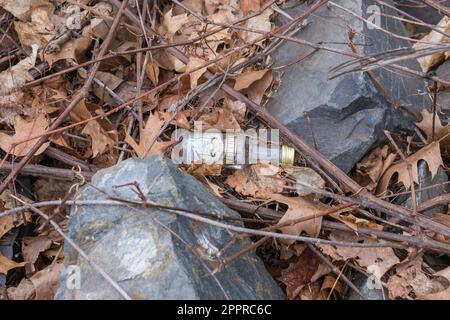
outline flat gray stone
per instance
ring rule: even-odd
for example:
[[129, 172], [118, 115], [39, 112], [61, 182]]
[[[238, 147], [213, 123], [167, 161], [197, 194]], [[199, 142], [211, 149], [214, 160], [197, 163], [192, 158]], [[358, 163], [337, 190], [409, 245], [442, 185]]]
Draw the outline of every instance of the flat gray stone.
[[[215, 254], [233, 239], [227, 230], [205, 224], [162, 210], [149, 208], [138, 211], [122, 206], [83, 205], [72, 208], [69, 224], [68, 235], [134, 299], [223, 299], [227, 296], [232, 299], [284, 299], [281, 290], [266, 270], [261, 260], [252, 251], [231, 262], [224, 270], [215, 274], [216, 280], [202, 264], [201, 260], [211, 271], [219, 264]], [[124, 199], [139, 200], [138, 195], [129, 187], [112, 188], [112, 187], [136, 181], [148, 200], [167, 206], [212, 213], [217, 216], [240, 217], [237, 213], [224, 205], [193, 177], [180, 171], [177, 165], [170, 160], [163, 157], [153, 157], [149, 160], [129, 159], [113, 167], [99, 171], [92, 179], [92, 185], [85, 188], [78, 194], [77, 199], [108, 199], [100, 190]], [[65, 271], [62, 275], [60, 288], [56, 296], [57, 299], [116, 299], [121, 297], [66, 241], [65, 248]], [[78, 289], [73, 289], [73, 278], [66, 272], [73, 269], [79, 267], [81, 284]], [[231, 247], [224, 252], [225, 257], [234, 254], [251, 242], [245, 241]], [[241, 225], [240, 221], [232, 224]]]
[[[267, 105], [269, 111], [309, 143], [313, 145], [312, 133], [308, 124], [304, 117], [304, 112], [308, 112], [317, 139], [319, 151], [345, 171], [349, 171], [364, 154], [381, 140], [385, 139], [383, 129], [394, 130], [404, 129], [412, 130], [414, 120], [402, 112], [395, 110], [368, 75], [360, 72], [347, 74], [329, 81], [329, 70], [352, 58], [327, 51], [320, 50], [308, 58], [285, 69], [281, 77], [281, 86], [272, 96]], [[308, 18], [308, 25], [296, 34], [297, 38], [316, 43], [322, 42], [327, 46], [349, 51], [348, 42], [348, 32], [350, 27], [356, 31], [354, 39], [360, 54], [369, 54], [378, 53], [397, 48], [407, 48], [411, 46], [408, 41], [395, 38], [375, 29], [369, 29], [367, 25], [350, 14], [338, 8], [323, 6]], [[374, 71], [383, 84], [401, 104], [417, 115], [423, 107], [429, 107], [428, 97], [422, 93], [426, 92], [424, 81], [383, 69]], [[287, 41], [273, 53], [274, 66], [286, 65], [312, 52], [312, 48]], [[367, 7], [376, 2], [358, 0], [352, 1], [340, 0], [334, 2], [368, 19]], [[403, 23], [381, 15], [381, 27], [397, 34], [407, 36]], [[292, 16], [304, 10], [305, 6], [298, 6], [285, 11]], [[402, 64], [416, 70], [420, 70], [417, 61], [408, 61]], [[383, 6], [380, 13], [395, 15], [394, 11]], [[285, 22], [287, 18], [280, 18], [281, 22]]]
[[[436, 25], [442, 18], [444, 15], [437, 10], [425, 4], [420, 1], [404, 0], [398, 0], [394, 3], [396, 3], [397, 8], [416, 18], [417, 18], [426, 23]], [[425, 33], [430, 31], [431, 29], [426, 26], [421, 26], [417, 25], [415, 28], [415, 33]], [[445, 7], [450, 7], [450, 1], [447, 0], [443, 1], [438, 1], [439, 4]]]

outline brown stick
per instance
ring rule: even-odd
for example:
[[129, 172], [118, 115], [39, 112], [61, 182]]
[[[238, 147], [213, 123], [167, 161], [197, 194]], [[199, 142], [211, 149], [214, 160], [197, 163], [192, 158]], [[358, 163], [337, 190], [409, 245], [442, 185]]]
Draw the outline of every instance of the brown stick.
[[[65, 169], [49, 167], [41, 165], [27, 164], [20, 170], [19, 175], [40, 177], [55, 178], [53, 179], [71, 181], [75, 180], [78, 174], [82, 175], [86, 179], [90, 180], [94, 173], [89, 171], [82, 171], [78, 173], [69, 169]], [[11, 172], [14, 168], [14, 164], [5, 163], [0, 169], [0, 173], [7, 173]]]

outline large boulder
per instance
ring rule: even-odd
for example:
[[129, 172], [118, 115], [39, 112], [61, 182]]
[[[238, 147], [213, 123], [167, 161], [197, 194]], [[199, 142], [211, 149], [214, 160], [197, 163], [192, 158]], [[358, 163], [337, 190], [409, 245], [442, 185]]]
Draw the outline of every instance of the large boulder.
[[[87, 253], [90, 258], [104, 270], [134, 299], [224, 299], [228, 296], [232, 299], [284, 299], [281, 290], [265, 269], [263, 262], [252, 252], [242, 255], [213, 276], [208, 270], [214, 270], [218, 265], [216, 253], [230, 242], [232, 236], [227, 230], [202, 223], [159, 209], [141, 208], [137, 211], [126, 206], [78, 205], [71, 210], [68, 235]], [[181, 171], [171, 160], [161, 157], [153, 157], [148, 160], [130, 159], [96, 173], [92, 179], [92, 185], [85, 188], [78, 194], [77, 199], [108, 199], [107, 193], [123, 199], [139, 200], [139, 196], [129, 187], [113, 187], [136, 182], [148, 200], [163, 205], [210, 213], [220, 216], [240, 217], [237, 213], [224, 205], [193, 177]], [[65, 270], [72, 272], [78, 268], [80, 286], [74, 286], [73, 273], [62, 272], [61, 286], [56, 296], [57, 299], [115, 299], [121, 297], [102, 276], [66, 242], [65, 247]], [[232, 254], [249, 245], [250, 241], [242, 241], [232, 246], [224, 252], [223, 258]], [[240, 222], [226, 222], [240, 225]]]
[[[301, 62], [293, 65], [289, 64], [312, 52], [313, 48], [286, 41], [273, 52], [275, 66], [288, 65], [281, 76], [281, 83], [279, 88], [272, 96], [267, 105], [269, 111], [277, 117], [306, 141], [313, 145], [311, 126], [315, 134], [319, 151], [345, 171], [349, 171], [360, 158], [375, 144], [384, 138], [383, 129], [393, 130], [404, 129], [412, 130], [414, 119], [406, 113], [396, 110], [368, 75], [362, 72], [347, 74], [329, 81], [329, 70], [352, 58], [328, 51], [320, 50]], [[331, 6], [323, 6], [308, 18], [308, 24], [294, 36], [301, 39], [344, 50], [351, 51], [348, 45], [350, 28], [356, 32], [353, 42], [356, 46], [360, 54], [382, 53], [392, 49], [410, 47], [410, 43], [406, 40], [395, 38], [379, 30], [373, 29], [364, 22], [344, 10]], [[399, 103], [418, 115], [421, 108], [429, 106], [425, 81], [385, 69], [375, 70], [377, 78]], [[336, 3], [367, 19], [371, 17], [373, 7], [368, 7], [378, 3], [370, 0], [337, 0]], [[380, 20], [382, 29], [406, 37], [406, 32], [402, 23], [394, 19], [381, 15]], [[293, 16], [306, 9], [304, 5], [298, 5], [285, 11]], [[416, 70], [420, 70], [417, 61], [405, 61], [403, 65]], [[395, 15], [395, 11], [383, 6], [378, 6], [381, 14]], [[311, 127], [304, 116], [304, 112], [309, 112]], [[285, 17], [281, 17], [280, 23], [287, 21]]]

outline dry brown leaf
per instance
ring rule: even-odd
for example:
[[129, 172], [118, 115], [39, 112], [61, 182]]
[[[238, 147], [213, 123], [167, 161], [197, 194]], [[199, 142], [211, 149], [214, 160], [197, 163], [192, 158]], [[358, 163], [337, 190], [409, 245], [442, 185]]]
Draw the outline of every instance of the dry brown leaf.
[[192, 164], [187, 170], [188, 173], [193, 176], [202, 181], [204, 181], [205, 177], [208, 176], [219, 176], [221, 175], [222, 165], [220, 164], [214, 164], [210, 165], [206, 164]]
[[231, 111], [235, 118], [238, 122], [244, 122], [247, 108], [246, 109], [246, 104], [242, 102], [237, 100], [233, 101], [229, 99], [225, 99], [224, 105], [224, 109], [225, 108]]
[[162, 33], [166, 38], [171, 39], [172, 39], [176, 32], [181, 29], [183, 25], [187, 23], [189, 19], [187, 14], [185, 13], [178, 15], [173, 15], [172, 9], [171, 9], [164, 15], [163, 19], [162, 24], [159, 29], [160, 33]]
[[0, 274], [2, 274], [6, 275], [8, 271], [12, 269], [21, 267], [25, 266], [26, 262], [24, 262], [18, 263], [11, 260], [0, 254]]
[[35, 300], [53, 300], [56, 292], [59, 287], [60, 281], [60, 273], [63, 267], [63, 264], [57, 263], [57, 264], [49, 266], [33, 275], [29, 280], [31, 281], [34, 286], [35, 290]]
[[32, 283], [29, 279], [23, 278], [17, 287], [9, 287], [7, 290], [8, 296], [10, 300], [29, 300], [33, 298], [35, 292], [34, 287]]
[[146, 73], [147, 77], [151, 80], [154, 85], [157, 86], [159, 81], [159, 75], [160, 73], [159, 66], [156, 60], [151, 58], [146, 66]]
[[26, 262], [35, 263], [41, 252], [49, 249], [52, 244], [52, 242], [49, 238], [45, 237], [24, 237], [22, 240], [22, 251], [23, 257]]
[[[48, 122], [44, 114], [39, 113], [33, 120], [29, 121], [24, 120], [22, 117], [18, 116], [15, 118], [15, 122], [14, 126], [15, 130], [15, 134], [11, 136], [4, 133], [0, 133], [0, 148], [7, 152], [9, 151], [12, 145], [28, 139], [31, 137], [39, 135], [45, 133], [48, 127]], [[11, 154], [20, 157], [25, 156], [36, 143], [37, 139], [35, 139], [17, 145], [15, 148], [11, 150]], [[38, 149], [34, 155], [38, 155], [42, 153], [48, 146], [49, 142], [45, 143]]]
[[292, 178], [296, 183], [295, 187], [297, 192], [299, 196], [305, 196], [314, 193], [309, 187], [321, 189], [325, 188], [325, 182], [320, 175], [310, 168], [304, 167], [289, 166], [284, 168], [284, 170], [288, 175], [288, 177]]
[[[433, 114], [425, 109], [421, 112], [422, 120], [415, 125], [422, 130], [425, 134], [428, 142], [432, 142]], [[438, 140], [450, 133], [450, 125], [443, 126], [438, 116], [436, 115], [434, 125], [435, 123], [435, 139]]]
[[115, 145], [115, 141], [110, 137], [100, 125], [97, 121], [91, 121], [86, 124], [84, 129], [82, 130], [82, 134], [88, 135], [91, 139], [92, 149], [92, 157], [94, 158], [98, 155], [102, 154], [109, 149], [108, 146], [111, 148]]
[[357, 169], [358, 177], [357, 175], [358, 182], [370, 191], [373, 191], [377, 186], [378, 182], [380, 178], [384, 173], [392, 164], [395, 161], [397, 154], [393, 153], [389, 153], [389, 148], [386, 144], [383, 148], [376, 147], [371, 153], [364, 157], [357, 165]]
[[44, 60], [51, 66], [56, 62], [60, 60], [70, 60], [79, 63], [83, 62], [85, 58], [84, 54], [89, 48], [91, 44], [92, 39], [90, 34], [91, 30], [90, 26], [86, 26], [83, 30], [80, 37], [72, 39], [67, 42], [63, 44], [60, 51], [48, 54], [44, 54]]
[[441, 291], [427, 294], [418, 296], [419, 301], [420, 300], [450, 300], [450, 267], [448, 267], [444, 269], [433, 274], [434, 277], [441, 277], [445, 279], [447, 288]]
[[32, 47], [35, 43], [41, 49], [45, 47], [49, 41], [57, 36], [57, 31], [55, 27], [51, 21], [52, 12], [48, 11], [46, 7], [40, 7], [33, 10], [31, 14], [31, 22], [24, 22], [18, 21], [14, 22], [14, 27], [18, 35], [20, 42], [23, 46]]
[[408, 164], [412, 165], [412, 172], [413, 182], [417, 183], [419, 182], [417, 165], [419, 160], [425, 160], [433, 177], [434, 177], [440, 167], [443, 163], [439, 146], [439, 142], [433, 142], [424, 147], [414, 154], [410, 156], [404, 161], [394, 164], [387, 170], [381, 178], [377, 190], [377, 195], [385, 192], [392, 177], [396, 172], [398, 175], [397, 181], [402, 183], [408, 190], [411, 186], [411, 182], [408, 169]]
[[[247, 20], [245, 26], [248, 29], [252, 29], [257, 30], [263, 32], [271, 32], [271, 26], [270, 17], [274, 11], [270, 8], [263, 11], [263, 13], [252, 18]], [[249, 31], [245, 31], [241, 33], [242, 37], [245, 42], [249, 43], [254, 41], [262, 36], [260, 33], [256, 33]], [[261, 41], [256, 44], [259, 44], [263, 41]]]
[[[444, 44], [450, 42], [450, 39], [446, 36], [450, 31], [450, 18], [444, 15], [440, 22], [434, 27], [442, 33], [433, 30], [412, 47], [417, 50], [430, 47], [433, 44]], [[436, 53], [422, 57], [417, 58], [423, 72], [427, 72], [434, 66], [445, 60], [447, 55], [449, 55], [449, 51], [443, 52]]]
[[[287, 205], [288, 209], [278, 223], [283, 224], [301, 218], [319, 215], [325, 211], [329, 211], [331, 208], [319, 202], [315, 202], [301, 197], [288, 197], [277, 194], [272, 194], [271, 199]], [[292, 225], [279, 228], [283, 233], [298, 236], [304, 231], [309, 235], [315, 237], [319, 235], [321, 228], [322, 216], [318, 216], [318, 217]], [[293, 243], [295, 240], [284, 240], [283, 238], [282, 242], [289, 244]]]
[[0, 96], [6, 95], [10, 93], [16, 89], [21, 87], [28, 81], [34, 80], [33, 79], [32, 75], [27, 71], [34, 67], [36, 61], [37, 53], [37, 45], [33, 45], [32, 49], [33, 51], [30, 57], [25, 58], [15, 65], [8, 69], [0, 73]]
[[234, 89], [238, 91], [247, 88], [256, 81], [262, 79], [266, 73], [267, 73], [268, 69], [264, 69], [262, 70], [261, 70], [249, 72], [238, 74], [236, 77], [236, 83], [235, 81]]
[[[142, 158], [145, 154], [153, 141], [158, 136], [159, 132], [165, 121], [160, 119], [157, 114], [151, 114], [148, 118], [144, 129], [140, 133], [140, 139], [138, 144], [130, 135], [126, 134], [125, 141], [134, 149], [138, 156]], [[173, 141], [161, 142], [156, 140], [151, 148], [147, 154], [147, 157], [158, 154], [164, 153], [166, 149], [174, 143]]]
[[319, 266], [319, 261], [316, 255], [315, 255], [309, 250], [302, 251], [303, 252], [295, 263], [291, 263], [287, 269], [282, 270], [279, 280], [286, 285], [286, 294], [288, 299], [294, 299], [299, 293], [302, 288], [306, 285], [310, 283], [312, 278], [315, 274]]
[[[186, 66], [186, 72], [188, 73], [196, 69], [204, 64], [205, 64], [205, 60], [192, 56], [191, 56], [187, 65]], [[193, 71], [190, 75], [190, 85], [191, 89], [195, 88], [197, 86], [199, 78], [203, 75], [207, 68], [203, 67], [196, 71]]]
[[22, 115], [31, 117], [35, 116], [36, 110], [33, 106], [29, 106], [25, 101], [23, 92], [17, 91], [5, 96], [0, 96], [0, 123], [5, 123], [9, 125], [13, 125], [15, 117], [19, 115]]
[[282, 192], [284, 188], [284, 182], [280, 180], [281, 176], [279, 175], [280, 169], [277, 167], [269, 164], [259, 163], [245, 168], [244, 170], [235, 171], [232, 175], [227, 178], [225, 182], [236, 190], [235, 191], [245, 196], [249, 196], [267, 199], [271, 197], [274, 193]]
[[338, 279], [333, 275], [327, 275], [324, 279], [317, 298], [319, 300], [328, 300], [330, 296], [330, 293], [337, 293], [342, 296], [343, 289], [342, 285]]
[[266, 91], [270, 86], [273, 80], [273, 75], [271, 70], [270, 70], [259, 80], [258, 80], [251, 84], [249, 88], [243, 91], [244, 94], [248, 95], [249, 98], [253, 101], [258, 104], [261, 104], [261, 102], [264, 96]]
[[[328, 245], [319, 245], [322, 250], [336, 260], [344, 260], [353, 259], [362, 267], [366, 267], [372, 273], [375, 267], [381, 278], [389, 269], [400, 262], [398, 258], [394, 253], [393, 249], [388, 247], [371, 248], [353, 247], [348, 247], [340, 246], [336, 247]], [[357, 236], [351, 233], [338, 231], [333, 231], [330, 235], [330, 239], [334, 241], [341, 241], [357, 243], [363, 241], [363, 243], [374, 243], [376, 240], [362, 236]]]
[[[7, 215], [0, 218], [0, 239], [7, 233], [14, 228], [19, 226], [23, 224], [23, 217], [26, 221], [30, 221], [30, 213], [27, 211], [23, 216], [22, 214], [15, 216], [11, 215]], [[11, 193], [7, 188], [0, 196], [0, 211], [4, 211], [13, 208], [11, 201]], [[28, 202], [29, 200], [24, 197], [20, 196], [20, 198]]]
[[390, 298], [393, 299], [399, 298], [404, 299], [420, 296], [424, 296], [441, 291], [445, 289], [441, 282], [430, 278], [422, 271], [422, 264], [423, 260], [421, 255], [419, 255], [412, 260], [406, 263], [403, 263], [396, 268], [396, 274], [390, 277], [387, 283]]
[[250, 12], [256, 12], [260, 9], [261, 1], [259, 0], [241, 0], [241, 9], [244, 15], [246, 15]]
[[366, 228], [383, 231], [383, 226], [376, 223], [372, 221], [365, 219], [359, 218], [350, 213], [344, 214], [336, 212], [329, 215], [337, 220], [342, 222], [348, 226], [355, 231], [357, 231], [359, 226], [360, 227]]
[[0, 0], [0, 7], [8, 11], [12, 14], [17, 18], [23, 21], [25, 21], [29, 19], [33, 11], [34, 11], [40, 8], [44, 8], [49, 12], [53, 11], [53, 5], [47, 0]]
[[199, 121], [202, 121], [203, 126], [203, 130], [215, 129], [221, 132], [225, 132], [229, 129], [234, 130], [240, 130], [240, 126], [233, 113], [230, 109], [225, 107], [217, 110], [216, 112], [209, 113], [202, 115], [199, 119]]
[[183, 128], [188, 130], [192, 127], [191, 126], [187, 117], [187, 111], [182, 111], [184, 112], [178, 112], [175, 118], [176, 119], [170, 120], [172, 119], [172, 114], [169, 112], [158, 112], [158, 114], [164, 121], [168, 121], [171, 120], [169, 124], [174, 125], [178, 126], [176, 127]]

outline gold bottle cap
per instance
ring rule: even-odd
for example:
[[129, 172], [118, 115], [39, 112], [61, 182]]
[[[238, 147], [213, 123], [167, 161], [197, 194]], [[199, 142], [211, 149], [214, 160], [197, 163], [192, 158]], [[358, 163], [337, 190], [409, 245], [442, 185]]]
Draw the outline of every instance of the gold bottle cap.
[[282, 145], [281, 150], [281, 164], [284, 165], [292, 165], [294, 164], [295, 150], [294, 148], [284, 145]]

